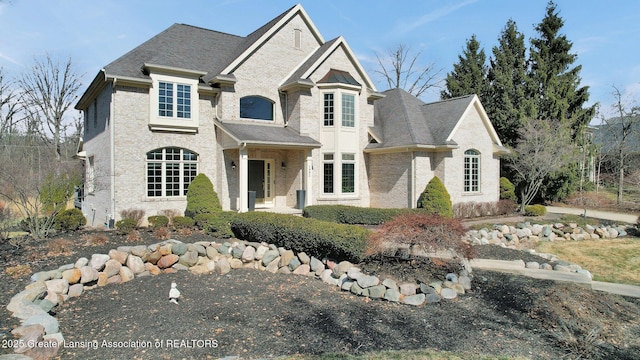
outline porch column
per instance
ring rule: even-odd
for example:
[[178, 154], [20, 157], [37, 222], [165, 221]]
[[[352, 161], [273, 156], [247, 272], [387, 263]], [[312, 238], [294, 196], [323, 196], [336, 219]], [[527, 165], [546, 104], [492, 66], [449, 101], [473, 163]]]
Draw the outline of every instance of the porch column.
[[314, 205], [313, 192], [313, 167], [312, 154], [312, 150], [308, 150], [307, 155], [305, 161], [305, 165], [303, 169], [304, 189], [306, 193], [306, 205]]
[[248, 150], [244, 147], [239, 149], [239, 202], [240, 200], [239, 208], [240, 212], [248, 212]]

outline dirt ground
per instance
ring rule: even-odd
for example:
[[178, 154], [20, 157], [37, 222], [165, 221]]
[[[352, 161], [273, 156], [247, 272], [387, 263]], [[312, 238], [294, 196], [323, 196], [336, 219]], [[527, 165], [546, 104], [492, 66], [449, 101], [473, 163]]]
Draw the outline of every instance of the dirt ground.
[[[96, 288], [57, 307], [55, 314], [67, 344], [83, 344], [84, 348], [64, 347], [59, 352], [60, 359], [128, 359], [221, 358], [227, 356], [246, 358], [266, 358], [294, 354], [348, 353], [355, 354], [377, 350], [430, 349], [454, 351], [463, 354], [480, 354], [537, 359], [560, 358], [640, 359], [640, 300], [590, 290], [573, 284], [559, 283], [488, 271], [474, 271], [472, 290], [455, 300], [415, 307], [357, 297], [308, 277], [260, 272], [253, 270], [234, 270], [226, 275], [194, 275], [188, 272], [138, 278], [124, 284]], [[95, 253], [104, 253], [120, 245], [150, 244], [160, 241], [149, 232], [142, 232], [140, 239], [132, 243], [113, 233], [107, 233], [107, 243], [88, 246], [95, 234], [85, 233], [62, 236], [72, 243], [73, 254], [57, 255], [49, 252], [52, 240], [16, 248], [6, 243], [0, 245], [0, 303], [5, 304], [28, 284], [30, 273], [13, 278], [5, 270], [17, 265], [30, 265], [31, 271], [49, 270]], [[366, 271], [394, 276], [399, 280], [441, 278], [456, 266], [439, 261], [382, 262], [372, 259], [360, 265]], [[477, 258], [540, 260], [529, 253], [488, 245], [477, 247]], [[2, 305], [0, 309], [0, 340], [12, 339], [11, 330], [19, 324]], [[171, 282], [176, 282], [182, 294], [179, 306], [166, 300]], [[193, 242], [210, 238], [198, 233], [172, 237], [185, 242]], [[0, 348], [0, 354], [11, 353], [10, 349]]]

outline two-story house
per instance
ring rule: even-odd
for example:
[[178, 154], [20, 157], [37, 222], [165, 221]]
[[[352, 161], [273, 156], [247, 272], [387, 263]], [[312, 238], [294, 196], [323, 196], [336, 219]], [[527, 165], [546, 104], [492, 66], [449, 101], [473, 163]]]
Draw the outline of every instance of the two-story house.
[[471, 96], [428, 104], [399, 89], [379, 92], [342, 36], [326, 42], [301, 5], [296, 5], [245, 37], [181, 24], [175, 24], [106, 66], [97, 75], [76, 105], [84, 113], [85, 131], [80, 156], [85, 162], [84, 198], [82, 208], [92, 226], [118, 219], [122, 209], [141, 208], [149, 217], [165, 209], [185, 210], [188, 185], [199, 172], [211, 178], [225, 210], [247, 211], [252, 206], [280, 209], [298, 206], [303, 189], [306, 204], [341, 204], [378, 207], [415, 207], [420, 193], [433, 176], [440, 176], [455, 202], [497, 202], [499, 191], [499, 156], [504, 150], [477, 97]]

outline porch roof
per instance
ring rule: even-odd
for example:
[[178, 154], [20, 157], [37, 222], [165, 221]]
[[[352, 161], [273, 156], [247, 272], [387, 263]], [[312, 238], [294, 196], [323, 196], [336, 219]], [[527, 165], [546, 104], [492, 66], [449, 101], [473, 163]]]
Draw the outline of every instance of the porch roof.
[[223, 123], [215, 119], [215, 125], [237, 142], [238, 147], [244, 144], [248, 146], [259, 147], [296, 148], [304, 149], [317, 148], [321, 147], [321, 143], [308, 136], [301, 135], [294, 130], [281, 125], [266, 125], [250, 123], [228, 122]]

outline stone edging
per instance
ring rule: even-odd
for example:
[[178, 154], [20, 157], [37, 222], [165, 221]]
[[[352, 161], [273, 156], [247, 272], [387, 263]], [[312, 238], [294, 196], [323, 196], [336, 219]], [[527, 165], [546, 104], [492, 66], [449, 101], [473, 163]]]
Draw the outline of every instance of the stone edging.
[[[236, 241], [232, 243], [201, 242], [186, 244], [176, 240], [168, 240], [153, 245], [123, 246], [110, 250], [108, 254], [92, 254], [91, 259], [80, 258], [73, 264], [64, 265], [54, 270], [35, 273], [31, 278], [33, 282], [11, 299], [6, 308], [21, 321], [21, 326], [11, 332], [20, 339], [16, 341], [15, 353], [36, 358], [50, 358], [55, 356], [65, 337], [59, 332], [59, 322], [50, 313], [56, 306], [70, 298], [81, 296], [83, 292], [98, 287], [126, 282], [138, 277], [188, 270], [195, 274], [228, 274], [232, 269], [249, 268], [276, 273], [295, 274], [317, 278], [326, 283], [360, 296], [417, 306], [438, 302], [442, 299], [453, 299], [471, 289], [471, 268], [466, 261], [461, 264], [462, 269], [459, 274], [447, 274], [446, 279], [429, 284], [404, 283], [398, 284], [394, 279], [383, 279], [362, 273], [355, 265], [345, 261], [338, 263], [326, 259], [322, 260], [307, 255], [303, 252], [296, 254], [292, 251], [271, 244]], [[35, 348], [29, 344], [38, 344]]]

